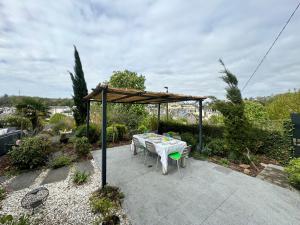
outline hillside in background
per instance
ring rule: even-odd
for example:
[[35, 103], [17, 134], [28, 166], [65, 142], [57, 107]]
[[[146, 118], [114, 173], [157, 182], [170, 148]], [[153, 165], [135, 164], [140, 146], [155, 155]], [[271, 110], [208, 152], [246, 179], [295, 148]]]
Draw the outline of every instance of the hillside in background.
[[[73, 100], [74, 99], [68, 98], [49, 98], [33, 97], [29, 97], [39, 101], [48, 106], [68, 106], [72, 107], [74, 105]], [[4, 95], [0, 97], [0, 107], [9, 106], [14, 106], [20, 102], [25, 98], [28, 98], [28, 96], [12, 96]]]

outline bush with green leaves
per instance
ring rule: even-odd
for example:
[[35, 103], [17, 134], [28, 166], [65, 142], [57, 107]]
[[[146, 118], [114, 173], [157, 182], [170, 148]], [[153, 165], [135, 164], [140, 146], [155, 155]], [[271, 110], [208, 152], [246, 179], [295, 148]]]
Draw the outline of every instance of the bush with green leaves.
[[300, 158], [298, 158], [290, 161], [287, 167], [285, 167], [285, 171], [288, 175], [288, 179], [291, 184], [295, 187], [300, 190]]
[[49, 122], [52, 126], [53, 131], [57, 134], [59, 133], [59, 131], [67, 130], [71, 130], [74, 129], [75, 125], [75, 123], [74, 119], [65, 115], [61, 113], [56, 113], [50, 118]]
[[116, 127], [110, 126], [111, 127], [107, 127], [107, 141], [112, 142], [118, 141], [118, 135], [119, 137], [118, 130]]
[[128, 130], [127, 132], [127, 128], [126, 125], [122, 124], [113, 124], [112, 126], [116, 127], [116, 128], [118, 132], [118, 140], [124, 140], [126, 137]]
[[90, 144], [88, 139], [86, 137], [82, 137], [80, 138], [76, 138], [74, 143], [74, 147], [76, 152], [79, 157], [83, 157], [87, 156], [90, 152], [92, 148], [91, 144]]
[[181, 140], [186, 142], [188, 145], [192, 146], [192, 150], [195, 150], [198, 142], [198, 138], [197, 136], [192, 134], [193, 133], [184, 132], [186, 133], [183, 133], [179, 136], [181, 136]]
[[88, 178], [90, 174], [85, 172], [86, 171], [81, 172], [83, 171], [75, 171], [73, 178], [73, 182], [78, 185], [81, 185], [87, 182]]
[[227, 156], [227, 151], [226, 144], [224, 140], [225, 139], [217, 138], [215, 139], [213, 139], [205, 146], [204, 151], [205, 151], [207, 155], [212, 156], [214, 155], [223, 157], [226, 156]]
[[1, 117], [0, 120], [0, 127], [17, 127], [19, 129], [30, 130], [32, 129], [32, 125], [30, 120], [28, 118], [20, 116], [21, 115], [8, 115], [10, 116]]
[[39, 137], [26, 137], [21, 140], [21, 143], [19, 147], [13, 147], [13, 149], [8, 153], [10, 157], [12, 162], [17, 168], [22, 169], [29, 169], [36, 168], [45, 164], [47, 160], [47, 154], [49, 153], [50, 145], [49, 141], [46, 141]]
[[51, 161], [50, 166], [54, 169], [55, 169], [66, 166], [70, 165], [72, 163], [72, 159], [69, 157], [65, 155], [60, 155], [62, 156], [59, 156], [55, 158]]
[[144, 133], [148, 132], [148, 130], [146, 126], [142, 125], [141, 124], [138, 128], [137, 132], [138, 130], [138, 133], [142, 134], [140, 133]]
[[20, 216], [22, 217], [16, 218], [15, 218], [11, 215], [0, 215], [0, 224], [7, 225], [31, 225], [31, 223], [29, 217], [28, 217], [24, 215]]
[[[95, 143], [100, 140], [101, 132], [101, 128], [95, 124], [90, 124], [89, 129], [89, 138], [88, 138], [90, 143]], [[86, 137], [86, 125], [80, 125], [82, 126], [78, 126], [75, 132], [75, 136], [78, 137]]]
[[[184, 133], [190, 133], [194, 135], [198, 135], [199, 133], [199, 125], [197, 124], [183, 124], [175, 120], [170, 120], [166, 121], [160, 121], [159, 126], [158, 132], [159, 134], [166, 133], [170, 131], [176, 132], [181, 134]], [[224, 129], [224, 127], [222, 126], [213, 125], [203, 124], [203, 128], [202, 129], [204, 138], [218, 138], [223, 137]]]

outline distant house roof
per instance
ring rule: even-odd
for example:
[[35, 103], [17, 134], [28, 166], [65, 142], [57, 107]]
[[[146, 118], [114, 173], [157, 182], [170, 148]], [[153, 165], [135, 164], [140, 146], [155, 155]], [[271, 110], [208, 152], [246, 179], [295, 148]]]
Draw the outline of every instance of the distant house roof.
[[134, 89], [120, 88], [113, 88], [105, 84], [100, 84], [90, 93], [84, 97], [84, 100], [88, 100], [101, 101], [101, 95], [102, 91], [106, 89], [107, 93], [107, 102], [118, 103], [146, 104], [155, 104], [162, 103], [177, 102], [194, 100], [197, 101], [206, 99], [208, 97], [200, 96], [195, 96], [175, 94], [163, 92], [157, 92], [143, 91]]

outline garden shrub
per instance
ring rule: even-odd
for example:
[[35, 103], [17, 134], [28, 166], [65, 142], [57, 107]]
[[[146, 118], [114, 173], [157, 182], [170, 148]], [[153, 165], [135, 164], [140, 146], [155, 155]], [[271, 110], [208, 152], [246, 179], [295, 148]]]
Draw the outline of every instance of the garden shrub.
[[75, 123], [74, 119], [65, 115], [60, 113], [56, 113], [50, 118], [49, 122], [52, 126], [53, 131], [57, 134], [59, 134], [59, 131], [67, 130], [71, 130], [74, 129], [75, 125]]
[[116, 127], [116, 128], [118, 132], [118, 140], [122, 140], [126, 138], [125, 137], [127, 133], [127, 129], [126, 125], [122, 124], [115, 124], [112, 126]]
[[146, 126], [142, 125], [141, 124], [138, 128], [138, 130], [137, 130], [139, 134], [144, 133], [146, 133], [148, 130]]
[[179, 136], [181, 136], [181, 140], [186, 142], [187, 144], [192, 146], [192, 150], [195, 150], [198, 142], [198, 138], [197, 136], [192, 134], [193, 133], [189, 133], [185, 132], [186, 133], [183, 133]]
[[211, 156], [215, 155], [223, 157], [227, 155], [226, 145], [224, 139], [218, 138], [214, 139], [213, 139], [205, 146], [205, 150], [204, 150], [207, 154], [207, 155]]
[[[191, 133], [194, 135], [198, 135], [199, 133], [199, 125], [197, 124], [183, 124], [173, 120], [168, 120], [170, 121], [161, 121], [160, 120], [158, 133], [160, 134], [169, 132], [170, 131], [176, 132], [181, 134], [184, 133]], [[224, 137], [223, 136], [224, 128], [223, 126], [211, 125], [203, 124], [203, 128], [202, 129], [203, 133], [203, 137], [216, 138]]]
[[52, 160], [52, 162], [50, 164], [53, 169], [56, 169], [61, 167], [66, 166], [71, 164], [72, 160], [71, 158], [65, 155], [60, 155], [62, 156], [59, 156]]
[[141, 121], [140, 126], [142, 125], [146, 127], [148, 130], [153, 131], [157, 130], [158, 121], [156, 116], [148, 115], [150, 116], [145, 116], [143, 120]]
[[74, 174], [73, 178], [73, 182], [78, 185], [80, 185], [86, 183], [89, 176], [89, 173], [78, 171], [77, 170]]
[[19, 129], [30, 130], [32, 129], [32, 124], [30, 120], [28, 118], [17, 115], [8, 115], [10, 116], [1, 117], [0, 120], [0, 127], [15, 127]]
[[[88, 138], [90, 143], [95, 143], [99, 140], [100, 140], [101, 133], [101, 129], [99, 126], [98, 128], [96, 124], [90, 124], [89, 129], [89, 138]], [[82, 126], [78, 126], [75, 132], [75, 136], [78, 137], [85, 137], [86, 135], [86, 125], [80, 125]]]
[[81, 138], [76, 138], [75, 140], [74, 147], [76, 152], [79, 157], [83, 157], [88, 155], [90, 152], [92, 148], [90, 142], [89, 144], [89, 140], [85, 137], [79, 137]]
[[288, 175], [288, 179], [291, 184], [295, 187], [300, 190], [300, 158], [298, 158], [290, 161], [288, 165], [285, 169], [285, 173], [286, 171]]
[[13, 148], [8, 154], [10, 155], [12, 162], [17, 168], [22, 169], [30, 169], [38, 167], [44, 165], [47, 159], [47, 154], [49, 153], [50, 145], [49, 141], [46, 141], [38, 137], [25, 137], [27, 138], [23, 138], [19, 147], [13, 147]]
[[107, 128], [107, 141], [112, 142], [118, 141], [119, 134], [118, 133], [118, 129], [116, 127], [112, 126], [108, 127]]

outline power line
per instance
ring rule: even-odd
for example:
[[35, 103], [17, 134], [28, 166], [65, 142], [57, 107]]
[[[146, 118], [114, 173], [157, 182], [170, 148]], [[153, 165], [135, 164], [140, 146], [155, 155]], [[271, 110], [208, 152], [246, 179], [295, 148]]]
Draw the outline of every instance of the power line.
[[293, 12], [290, 16], [286, 23], [281, 30], [271, 45], [268, 50], [260, 61], [259, 63], [252, 74], [247, 81], [242, 89], [242, 91], [244, 90], [252, 78], [258, 70], [261, 65], [265, 59], [266, 57], [269, 53], [279, 38], [280, 36], [283, 32], [286, 27], [289, 23], [291, 19], [292, 18], [299, 7], [300, 5], [300, 0], [297, 6]]

